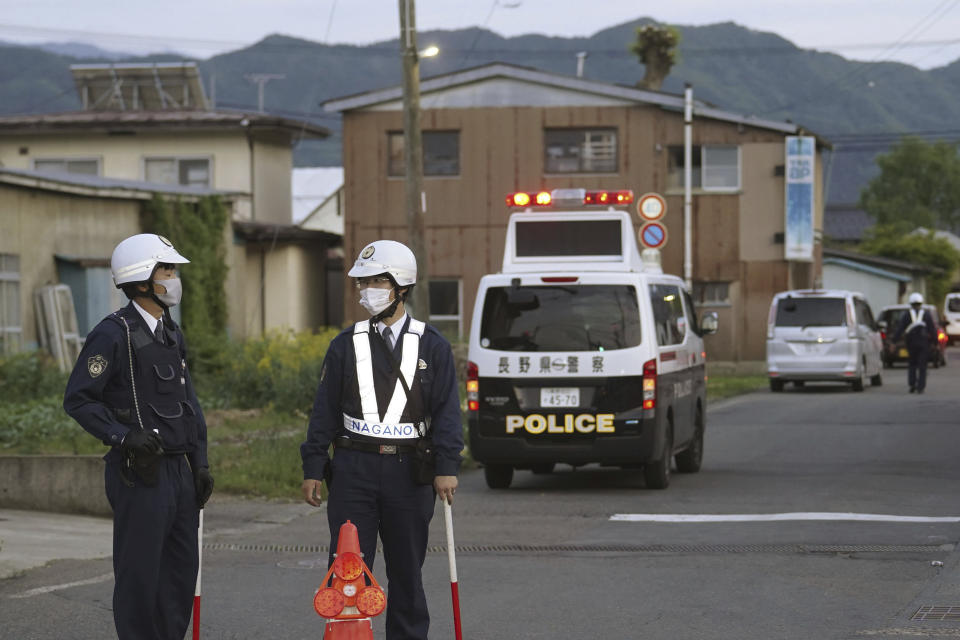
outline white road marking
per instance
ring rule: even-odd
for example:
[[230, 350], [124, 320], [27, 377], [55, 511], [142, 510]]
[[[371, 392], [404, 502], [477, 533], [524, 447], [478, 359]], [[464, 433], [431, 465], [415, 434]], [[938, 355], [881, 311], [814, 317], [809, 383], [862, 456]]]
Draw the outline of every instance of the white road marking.
[[113, 573], [109, 573], [84, 580], [32, 589], [19, 594], [9, 596], [10, 598], [17, 599], [32, 597], [56, 591], [84, 585], [95, 584], [113, 579]]
[[791, 513], [756, 514], [615, 514], [610, 517], [610, 521], [688, 523], [739, 522], [800, 521], [861, 521], [911, 523], [960, 523], [960, 516], [941, 517], [911, 516], [841, 512], [793, 512]]

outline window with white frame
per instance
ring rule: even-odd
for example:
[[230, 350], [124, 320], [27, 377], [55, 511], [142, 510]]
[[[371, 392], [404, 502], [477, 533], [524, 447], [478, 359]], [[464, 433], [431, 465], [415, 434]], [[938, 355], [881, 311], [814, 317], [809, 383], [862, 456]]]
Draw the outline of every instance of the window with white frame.
[[[694, 145], [691, 151], [691, 176], [692, 188], [707, 191], [737, 191], [741, 188], [740, 148], [736, 145]], [[668, 162], [667, 189], [682, 189], [684, 185], [684, 147], [679, 145], [668, 147]]]
[[8, 354], [20, 351], [22, 344], [21, 308], [20, 297], [20, 265], [19, 256], [11, 254], [0, 254], [0, 354]]
[[694, 302], [698, 307], [705, 306], [730, 306], [729, 289], [729, 282], [695, 282], [693, 286], [693, 298]]
[[147, 182], [176, 185], [210, 187], [211, 183], [210, 158], [192, 158], [150, 157], [144, 159], [144, 177]]
[[554, 128], [544, 130], [544, 172], [548, 174], [557, 173], [616, 173], [618, 169], [617, 144], [617, 130], [613, 128]]
[[462, 305], [460, 279], [431, 278], [429, 282], [429, 302], [430, 308], [429, 321], [449, 338], [457, 339], [461, 337], [462, 325], [462, 316], [461, 311]]
[[94, 158], [38, 158], [33, 161], [33, 168], [37, 171], [49, 173], [66, 173], [90, 175], [100, 175], [100, 163], [98, 159]]

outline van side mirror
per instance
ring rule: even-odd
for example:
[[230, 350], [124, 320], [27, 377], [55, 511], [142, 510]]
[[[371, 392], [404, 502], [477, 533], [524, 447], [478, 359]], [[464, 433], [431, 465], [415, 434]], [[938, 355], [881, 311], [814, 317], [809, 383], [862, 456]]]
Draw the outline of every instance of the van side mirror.
[[713, 311], [708, 311], [703, 313], [700, 322], [701, 335], [707, 335], [716, 333], [719, 326], [719, 320], [717, 312]]

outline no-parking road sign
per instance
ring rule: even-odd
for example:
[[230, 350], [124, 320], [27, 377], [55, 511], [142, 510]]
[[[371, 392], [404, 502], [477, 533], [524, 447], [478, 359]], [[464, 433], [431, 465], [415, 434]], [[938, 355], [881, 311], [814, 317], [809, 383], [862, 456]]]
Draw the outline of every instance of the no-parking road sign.
[[647, 223], [642, 226], [638, 233], [639, 239], [642, 245], [647, 248], [656, 249], [662, 249], [667, 241], [667, 229], [662, 223], [653, 221]]

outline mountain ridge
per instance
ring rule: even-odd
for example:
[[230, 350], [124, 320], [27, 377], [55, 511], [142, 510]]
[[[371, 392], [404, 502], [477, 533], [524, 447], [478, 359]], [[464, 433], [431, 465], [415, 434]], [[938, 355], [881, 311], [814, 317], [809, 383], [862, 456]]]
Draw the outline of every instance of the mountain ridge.
[[[663, 91], [680, 94], [687, 83], [693, 85], [695, 97], [726, 111], [775, 120], [790, 120], [827, 138], [842, 138], [831, 159], [838, 179], [831, 181], [830, 201], [855, 202], [861, 184], [871, 176], [873, 158], [900, 135], [912, 132], [957, 139], [960, 134], [950, 123], [960, 120], [960, 60], [926, 71], [903, 63], [850, 61], [836, 54], [803, 49], [775, 33], [746, 28], [730, 21], [701, 26], [676, 26], [681, 35], [677, 62], [664, 82]], [[330, 140], [301, 143], [295, 154], [298, 166], [339, 164], [340, 116], [323, 112], [320, 104], [325, 100], [401, 84], [399, 40], [389, 39], [364, 45], [326, 44], [282, 34], [271, 34], [248, 46], [203, 59], [167, 54], [128, 58], [123, 61], [156, 61], [197, 60], [208, 96], [214, 93], [218, 107], [256, 109], [258, 88], [244, 77], [250, 73], [285, 73], [285, 79], [269, 82], [265, 92], [265, 110], [307, 118], [333, 130]], [[506, 37], [481, 27], [418, 32], [420, 45], [438, 44], [442, 55], [420, 61], [422, 78], [494, 62], [506, 62], [573, 76], [576, 71], [576, 52], [587, 51], [584, 78], [632, 86], [643, 77], [643, 67], [628, 49], [637, 26], [656, 22], [650, 18], [641, 18], [602, 29], [590, 36], [572, 38], [534, 34]], [[111, 62], [102, 58], [83, 58], [44, 51], [34, 46], [0, 44], [0, 113], [64, 111], [79, 108], [68, 66], [80, 62]], [[859, 136], [856, 154], [843, 149]]]

